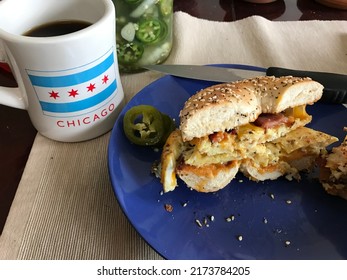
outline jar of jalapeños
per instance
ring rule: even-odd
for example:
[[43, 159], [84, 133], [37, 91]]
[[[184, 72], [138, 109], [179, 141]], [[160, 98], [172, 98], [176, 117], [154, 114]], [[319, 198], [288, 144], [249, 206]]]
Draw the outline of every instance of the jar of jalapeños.
[[120, 71], [124, 73], [138, 72], [143, 70], [141, 66], [151, 64], [160, 64], [167, 58], [170, 53], [172, 47], [173, 33], [173, 0], [113, 0], [116, 10], [116, 45], [119, 68]]

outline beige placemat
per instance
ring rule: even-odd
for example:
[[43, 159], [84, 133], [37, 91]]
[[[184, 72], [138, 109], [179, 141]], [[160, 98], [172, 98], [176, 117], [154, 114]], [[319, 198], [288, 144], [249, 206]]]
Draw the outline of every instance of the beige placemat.
[[[110, 133], [96, 139], [81, 143], [59, 143], [37, 135], [2, 235], [0, 237], [0, 259], [162, 259], [137, 233], [123, 214], [114, 196], [108, 175], [107, 164], [107, 149]], [[223, 23], [198, 19], [178, 11], [175, 15], [174, 49], [166, 63], [197, 64], [224, 63], [236, 63], [263, 66], [277, 66], [343, 73], [347, 73], [347, 21], [272, 22], [256, 16], [235, 22]], [[161, 76], [157, 73], [147, 72], [131, 75], [122, 75], [122, 82], [128, 100], [146, 85]]]

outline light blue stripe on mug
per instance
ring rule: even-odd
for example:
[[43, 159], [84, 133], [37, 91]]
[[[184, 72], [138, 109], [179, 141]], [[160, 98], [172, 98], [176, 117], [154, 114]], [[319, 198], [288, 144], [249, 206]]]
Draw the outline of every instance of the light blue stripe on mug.
[[48, 87], [66, 87], [82, 83], [89, 81], [105, 72], [114, 62], [113, 51], [106, 59], [99, 64], [87, 70], [73, 74], [62, 76], [52, 76], [54, 77], [43, 76], [29, 75], [29, 77], [33, 86]]
[[43, 111], [55, 113], [66, 113], [79, 111], [87, 109], [96, 105], [100, 103], [110, 97], [117, 88], [116, 80], [115, 79], [113, 83], [112, 83], [105, 89], [96, 95], [86, 99], [78, 101], [66, 103], [58, 103], [46, 102], [40, 101], [41, 106]]

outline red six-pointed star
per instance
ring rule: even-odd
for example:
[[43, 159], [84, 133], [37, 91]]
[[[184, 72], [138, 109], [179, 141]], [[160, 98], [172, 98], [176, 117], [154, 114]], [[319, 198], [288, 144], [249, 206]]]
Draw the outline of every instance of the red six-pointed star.
[[109, 80], [108, 75], [104, 75], [103, 80], [102, 78], [102, 83], [105, 84], [106, 84], [108, 80]]
[[53, 89], [51, 92], [49, 92], [51, 98], [52, 98], [56, 99], [60, 97], [58, 94], [60, 93], [54, 91]]
[[73, 89], [67, 93], [69, 93], [69, 97], [70, 96], [75, 98], [76, 96], [77, 94], [78, 96], [78, 90], [75, 90]]
[[89, 83], [91, 84], [88, 86], [87, 85], [88, 92], [91, 91], [89, 92], [93, 92], [93, 91], [96, 87], [95, 88], [95, 83], [93, 84]]

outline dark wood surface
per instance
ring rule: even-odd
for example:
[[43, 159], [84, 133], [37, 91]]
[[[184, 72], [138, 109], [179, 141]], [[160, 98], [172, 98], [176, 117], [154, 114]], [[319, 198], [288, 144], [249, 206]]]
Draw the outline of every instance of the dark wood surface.
[[[277, 21], [306, 20], [347, 20], [347, 10], [340, 10], [324, 6], [312, 0], [279, 0], [270, 4], [254, 4], [239, 0], [174, 0], [174, 10], [186, 12], [196, 17], [217, 21], [235, 21], [253, 15], [259, 15], [271, 20]], [[0, 105], [0, 235], [6, 220], [9, 210], [23, 172], [36, 134], [36, 130], [31, 124], [28, 114], [25, 110], [15, 109]], [[13, 76], [8, 71], [7, 66], [0, 63], [0, 86], [16, 86]]]

